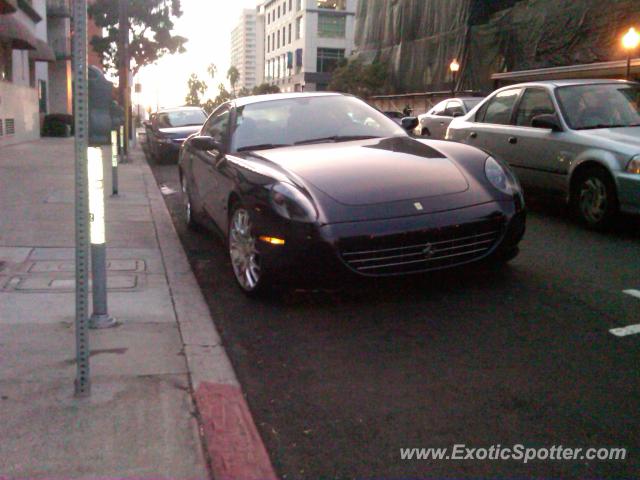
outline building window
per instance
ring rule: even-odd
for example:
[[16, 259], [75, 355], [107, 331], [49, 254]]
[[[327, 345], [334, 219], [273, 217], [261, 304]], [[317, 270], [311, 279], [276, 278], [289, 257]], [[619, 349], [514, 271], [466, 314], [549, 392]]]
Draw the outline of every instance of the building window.
[[285, 25], [282, 29], [282, 42], [283, 46], [285, 45], [286, 41], [286, 27]]
[[282, 8], [283, 16], [286, 12], [286, 0], [285, 1], [282, 6]]
[[292, 11], [292, 0], [289, 0], [289, 11]]
[[281, 9], [280, 5], [278, 5], [277, 10], [277, 17], [280, 18], [280, 15]]
[[318, 13], [318, 36], [325, 38], [345, 38], [345, 23], [346, 17], [327, 13]]
[[346, 0], [317, 0], [317, 8], [336, 10], [346, 10]]
[[12, 81], [12, 49], [9, 42], [0, 41], [0, 80], [8, 81]]
[[278, 28], [277, 35], [277, 48], [280, 48], [280, 31]]
[[292, 40], [292, 25], [293, 24], [289, 23], [288, 28], [288, 43], [291, 44]]
[[302, 37], [303, 17], [298, 17], [296, 20], [296, 29], [295, 38], [298, 39], [302, 38]]
[[344, 57], [345, 49], [319, 48], [317, 50], [317, 65], [316, 72], [331, 72], [337, 67], [340, 62]]
[[47, 92], [46, 83], [43, 79], [38, 81], [39, 104], [39, 113], [47, 113]]

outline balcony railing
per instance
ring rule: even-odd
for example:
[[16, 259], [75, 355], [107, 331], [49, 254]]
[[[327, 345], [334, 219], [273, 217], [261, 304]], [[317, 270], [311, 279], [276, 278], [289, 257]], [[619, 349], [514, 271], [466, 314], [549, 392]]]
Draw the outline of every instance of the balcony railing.
[[71, 17], [71, 11], [70, 0], [46, 0], [47, 10], [47, 17]]

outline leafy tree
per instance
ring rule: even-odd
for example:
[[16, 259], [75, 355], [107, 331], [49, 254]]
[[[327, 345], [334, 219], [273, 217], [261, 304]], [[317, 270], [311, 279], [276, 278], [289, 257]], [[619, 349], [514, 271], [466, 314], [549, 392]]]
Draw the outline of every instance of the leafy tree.
[[219, 92], [215, 99], [209, 99], [202, 104], [203, 109], [208, 113], [210, 113], [216, 108], [223, 103], [233, 98], [230, 92], [227, 91], [225, 85], [221, 83], [218, 86], [218, 90]]
[[200, 80], [196, 73], [192, 73], [188, 81], [188, 92], [185, 101], [186, 105], [193, 106], [201, 106], [201, 96], [205, 93], [207, 89], [207, 85], [204, 81]]
[[385, 63], [374, 62], [370, 64], [364, 64], [360, 59], [347, 62], [343, 62], [339, 67], [334, 70], [329, 86], [330, 90], [350, 93], [363, 98], [367, 98], [373, 95], [384, 93], [389, 87], [388, 67]]
[[232, 92], [233, 97], [235, 97], [235, 87], [240, 77], [240, 74], [238, 70], [235, 66], [232, 66], [228, 69], [227, 74], [227, 78], [231, 84]]
[[[166, 54], [182, 53], [185, 51], [184, 44], [188, 39], [177, 35], [172, 35], [174, 20], [182, 15], [180, 0], [129, 0], [128, 7], [129, 22], [130, 56], [132, 60], [131, 67], [133, 75], [143, 66], [153, 63]], [[118, 40], [118, 33], [121, 27], [119, 23], [119, 0], [96, 0], [89, 5], [88, 10], [90, 16], [98, 27], [106, 31], [105, 36], [93, 36], [90, 41], [95, 52], [103, 58], [103, 65], [107, 70], [117, 71], [119, 63]]]
[[263, 83], [259, 85], [254, 87], [251, 92], [252, 95], [260, 95], [265, 94], [280, 93], [280, 91], [279, 87], [275, 85], [271, 85], [267, 83]]

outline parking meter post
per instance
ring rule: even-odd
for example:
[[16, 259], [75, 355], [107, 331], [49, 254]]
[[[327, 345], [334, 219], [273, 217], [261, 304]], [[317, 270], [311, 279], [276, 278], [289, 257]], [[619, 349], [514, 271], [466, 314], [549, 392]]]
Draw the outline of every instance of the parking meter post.
[[93, 312], [89, 320], [89, 328], [94, 329], [110, 328], [116, 325], [115, 319], [108, 314], [107, 305], [107, 285], [106, 248], [104, 206], [104, 170], [102, 151], [101, 147], [89, 147], [88, 167], [89, 183], [90, 217], [92, 278]]
[[89, 245], [89, 222], [87, 160], [87, 153], [89, 134], [89, 125], [87, 55], [87, 0], [74, 0], [73, 5], [73, 16], [72, 20], [74, 35], [72, 58], [74, 83], [75, 162], [74, 168], [75, 224], [75, 323], [76, 359], [75, 396], [85, 397], [90, 395], [91, 385], [90, 378], [88, 320]]
[[112, 196], [118, 196], [118, 151], [119, 147], [118, 142], [118, 135], [116, 130], [112, 130], [111, 135], [111, 155], [112, 177]]

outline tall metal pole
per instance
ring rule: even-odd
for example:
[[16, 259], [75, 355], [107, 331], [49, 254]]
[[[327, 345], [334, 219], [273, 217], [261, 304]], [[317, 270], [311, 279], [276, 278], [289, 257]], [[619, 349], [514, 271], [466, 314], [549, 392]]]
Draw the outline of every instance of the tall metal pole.
[[75, 274], [76, 292], [75, 321], [76, 343], [76, 362], [75, 395], [82, 397], [90, 395], [89, 341], [88, 334], [88, 293], [89, 271], [89, 226], [87, 157], [88, 141], [88, 84], [87, 61], [87, 0], [74, 0], [73, 5], [73, 55], [75, 139]]
[[128, 0], [119, 0], [119, 54], [120, 58], [119, 79], [119, 87], [121, 100], [121, 104], [124, 109], [125, 120], [124, 123], [123, 154], [127, 156], [129, 150], [130, 120], [131, 113], [130, 108], [129, 68], [130, 66], [129, 55]]

